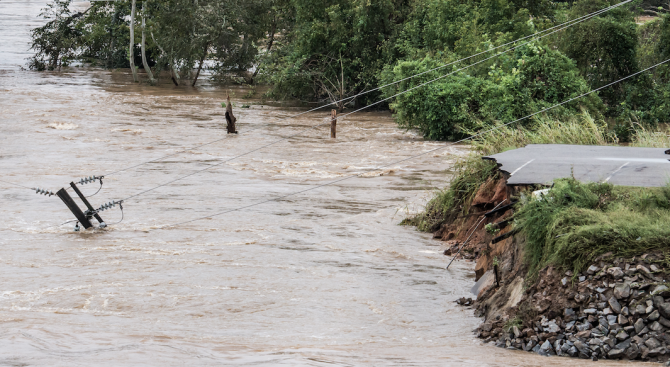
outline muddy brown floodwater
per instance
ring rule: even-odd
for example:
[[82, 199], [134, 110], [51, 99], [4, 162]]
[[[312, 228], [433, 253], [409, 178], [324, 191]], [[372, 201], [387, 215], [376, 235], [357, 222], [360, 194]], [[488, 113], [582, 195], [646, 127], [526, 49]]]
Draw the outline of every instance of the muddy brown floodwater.
[[[473, 278], [473, 263], [460, 261], [447, 273], [439, 242], [413, 228], [397, 226], [405, 214], [419, 209], [434, 188], [445, 185], [453, 159], [467, 151], [456, 146], [361, 177], [244, 210], [167, 229], [156, 228], [298, 191], [444, 145], [398, 129], [387, 112], [360, 113], [338, 122], [338, 140], [330, 140], [327, 125], [125, 202], [125, 220], [102, 231], [73, 232], [70, 214], [60, 200], [0, 182], [0, 365], [23, 366], [342, 365], [413, 365], [564, 366], [591, 365], [588, 361], [551, 358], [484, 345], [471, 334], [479, 320], [452, 301], [468, 294]], [[42, 23], [37, 16], [47, 1], [0, 0], [0, 175], [3, 180], [54, 191], [81, 177], [100, 175], [224, 136], [221, 142], [107, 177], [101, 191], [90, 199], [96, 205], [126, 197], [324, 121], [329, 112], [307, 114], [296, 119], [277, 121], [305, 109], [263, 105], [258, 99], [242, 100], [248, 89], [201, 84], [198, 88], [133, 84], [127, 72], [74, 67], [58, 72], [34, 72], [22, 69], [28, 56], [29, 29]], [[226, 91], [233, 92], [240, 135], [225, 136], [222, 102]], [[118, 209], [101, 213], [109, 224], [121, 220]], [[93, 184], [82, 187], [87, 196], [98, 188]]]

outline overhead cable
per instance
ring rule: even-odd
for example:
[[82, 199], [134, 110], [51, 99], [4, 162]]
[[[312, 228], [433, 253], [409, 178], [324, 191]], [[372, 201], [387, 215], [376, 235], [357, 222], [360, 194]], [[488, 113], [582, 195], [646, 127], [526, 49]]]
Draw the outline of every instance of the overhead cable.
[[[434, 82], [452, 75], [489, 60], [545, 37], [565, 29], [573, 25], [591, 18], [611, 8], [608, 8], [595, 13], [597, 14], [553, 31], [549, 33], [536, 37], [527, 42], [523, 43], [484, 59], [428, 81], [398, 93], [391, 96], [348, 113], [338, 116], [338, 118], [343, 118], [394, 98], [401, 95]], [[123, 199], [125, 201], [155, 190], [159, 188], [211, 169], [236, 159], [242, 157], [278, 143], [300, 135], [307, 131], [330, 123], [330, 121], [314, 125], [301, 130], [296, 133], [279, 139], [249, 151], [242, 153], [186, 175], [142, 191]]]
[[231, 209], [210, 215], [153, 229], [151, 230], [164, 229], [174, 227], [204, 219], [208, 219], [228, 213], [245, 209], [274, 201], [277, 201], [326, 186], [332, 185], [352, 178], [358, 177], [364, 174], [382, 169], [420, 157], [478, 137], [489, 133], [499, 129], [548, 111], [596, 92], [633, 77], [664, 64], [670, 62], [670, 58], [664, 61], [608, 84], [562, 102], [502, 125], [499, 125], [471, 136], [422, 153], [374, 168], [361, 173], [348, 176], [306, 189], [259, 202]]
[[[526, 39], [535, 37], [558, 28], [563, 27], [561, 30], [619, 7], [632, 1], [633, 0], [627, 0], [597, 11], [577, 18], [521, 38], [506, 43], [449, 63], [434, 68], [420, 73], [409, 76], [404, 78], [345, 98], [322, 105], [303, 112], [285, 117], [280, 119], [275, 122], [276, 123], [301, 116], [341, 102], [346, 102], [367, 94], [414, 78], [470, 59], [496, 50]], [[224, 137], [212, 141], [188, 148], [184, 148], [177, 152], [148, 161], [140, 163], [105, 174], [107, 176], [113, 175], [128, 170], [147, 164], [156, 162], [182, 153], [185, 151], [197, 149], [225, 140], [228, 137]], [[246, 130], [249, 132], [262, 128], [261, 126], [254, 129]]]
[[1, 182], [12, 185], [23, 188], [25, 188], [30, 190], [35, 191], [35, 189], [22, 185], [7, 181], [3, 180], [0, 180], [0, 182]]

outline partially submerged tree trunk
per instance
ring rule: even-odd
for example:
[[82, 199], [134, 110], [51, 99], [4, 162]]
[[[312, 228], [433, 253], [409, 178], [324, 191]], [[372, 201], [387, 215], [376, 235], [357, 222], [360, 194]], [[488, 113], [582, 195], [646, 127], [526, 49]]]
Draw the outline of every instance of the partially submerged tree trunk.
[[195, 86], [203, 66], [205, 60], [208, 54], [209, 44], [206, 44], [204, 49], [203, 54], [199, 62], [199, 66], [195, 75], [194, 79], [191, 86]]
[[142, 4], [142, 41], [141, 46], [142, 58], [143, 66], [150, 80], [150, 83], [154, 84], [155, 82], [152, 71], [147, 62], [146, 55], [146, 49], [145, 45], [146, 41], [146, 36], [145, 32], [146, 24], [145, 18], [146, 0]]
[[[168, 68], [170, 69], [171, 74], [171, 78], [173, 82], [176, 86], [180, 86], [179, 85], [177, 78], [175, 78], [175, 74], [172, 64], [168, 64]], [[153, 40], [156, 45], [160, 50], [162, 54], [166, 54], [163, 48], [157, 43], [153, 34], [153, 32], [151, 32], [151, 35]]]
[[227, 123], [227, 132], [228, 134], [233, 133], [237, 134], [238, 132], [236, 130], [235, 125], [236, 119], [233, 114], [232, 107], [232, 103], [231, 103], [229, 95], [227, 95], [226, 109], [225, 116]]
[[130, 65], [133, 76], [134, 82], [139, 82], [137, 71], [135, 67], [134, 60], [134, 28], [136, 9], [136, 0], [132, 0], [131, 10], [130, 29], [130, 38], [129, 53]]

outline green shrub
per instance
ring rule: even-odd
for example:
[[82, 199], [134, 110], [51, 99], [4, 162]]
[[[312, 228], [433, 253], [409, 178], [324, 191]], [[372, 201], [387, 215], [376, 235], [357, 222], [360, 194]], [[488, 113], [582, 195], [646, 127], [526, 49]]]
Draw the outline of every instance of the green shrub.
[[[398, 96], [391, 105], [397, 121], [401, 127], [419, 129], [427, 139], [447, 140], [455, 139], [474, 133], [482, 126], [510, 122], [588, 91], [588, 87], [571, 60], [559, 52], [544, 46], [531, 46], [518, 48], [514, 54], [502, 59], [500, 65], [492, 65], [487, 75], [477, 77], [462, 73], [450, 76]], [[419, 61], [404, 61], [382, 72], [382, 83], [386, 84], [433, 68], [443, 62], [427, 57]], [[565, 105], [550, 112], [554, 117], [569, 111], [577, 112], [582, 107], [597, 114], [602, 105], [596, 95], [591, 95]], [[426, 82], [441, 75], [436, 71], [399, 83], [384, 90], [385, 95], [390, 96]], [[524, 120], [520, 125], [530, 123]]]

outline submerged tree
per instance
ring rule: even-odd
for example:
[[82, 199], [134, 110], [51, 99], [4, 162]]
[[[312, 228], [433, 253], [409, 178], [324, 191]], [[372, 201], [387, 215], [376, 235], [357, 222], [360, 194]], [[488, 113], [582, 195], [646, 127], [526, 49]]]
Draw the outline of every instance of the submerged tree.
[[219, 77], [247, 71], [253, 66], [258, 54], [258, 42], [268, 34], [268, 30], [273, 27], [272, 34], [276, 32], [276, 24], [272, 25], [270, 14], [275, 0], [143, 0], [139, 14], [141, 18], [141, 37], [137, 37], [135, 30], [138, 25], [136, 0], [109, 2], [94, 2], [85, 13], [73, 13], [70, 9], [71, 0], [53, 0], [42, 15], [50, 20], [48, 24], [33, 31], [33, 48], [36, 53], [31, 62], [30, 67], [37, 70], [54, 69], [75, 60], [93, 63], [108, 68], [131, 67], [134, 79], [138, 80], [134, 65], [142, 63], [152, 83], [154, 74], [150, 68], [155, 65], [157, 73], [167, 69], [174, 84], [179, 85], [182, 78], [193, 80], [191, 85], [195, 85], [203, 68], [208, 64]]

